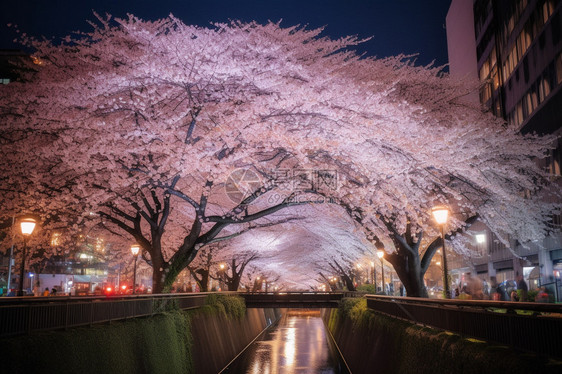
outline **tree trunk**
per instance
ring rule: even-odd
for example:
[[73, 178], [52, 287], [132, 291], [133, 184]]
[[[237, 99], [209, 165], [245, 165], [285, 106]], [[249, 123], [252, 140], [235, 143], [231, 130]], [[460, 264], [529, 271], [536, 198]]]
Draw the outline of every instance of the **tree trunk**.
[[347, 274], [343, 274], [341, 277], [346, 286], [348, 290], [353, 292], [356, 291], [355, 285], [354, 284], [352, 280]]
[[165, 292], [169, 292], [168, 291], [164, 291], [164, 273], [162, 269], [161, 271], [161, 267], [153, 267], [152, 282], [153, 282], [152, 291], [153, 294], [157, 294]]
[[209, 272], [207, 271], [202, 271], [198, 273], [201, 274], [201, 278], [195, 278], [200, 290], [200, 292], [208, 292], [209, 276]]
[[240, 277], [234, 276], [227, 284], [228, 291], [237, 291], [239, 287], [240, 281]]
[[419, 257], [406, 250], [402, 249], [398, 246], [396, 252], [390, 254], [386, 254], [385, 258], [391, 263], [398, 276], [406, 290], [406, 296], [411, 297], [426, 297], [428, 296], [423, 279], [424, 273], [422, 270]]

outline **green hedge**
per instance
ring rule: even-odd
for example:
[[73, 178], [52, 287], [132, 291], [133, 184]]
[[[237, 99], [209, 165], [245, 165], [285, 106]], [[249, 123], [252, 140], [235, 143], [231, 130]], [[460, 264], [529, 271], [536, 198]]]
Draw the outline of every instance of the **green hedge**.
[[242, 318], [245, 313], [244, 300], [239, 297], [219, 295], [212, 295], [207, 299], [207, 304], [202, 308], [185, 312], [171, 309], [171, 303], [164, 308], [169, 311], [148, 318], [138, 318], [102, 325], [95, 325], [91, 327], [76, 328], [65, 331], [53, 331], [1, 339], [2, 355], [0, 362], [0, 373], [18, 374], [41, 373], [72, 374], [105, 373], [133, 374], [142, 373], [193, 373], [191, 322], [193, 316], [199, 313], [221, 314], [231, 318]]
[[[377, 367], [377, 355], [379, 361], [384, 361], [384, 373], [430, 373], [435, 374], [444, 373], [536, 373], [562, 373], [562, 363], [554, 361], [535, 355], [518, 352], [505, 346], [499, 346], [472, 339], [466, 339], [456, 334], [435, 330], [385, 316], [367, 308], [365, 299], [343, 299], [338, 310], [333, 312], [328, 323], [329, 328], [335, 336], [344, 334], [348, 343], [362, 347], [365, 360], [373, 360], [371, 367]], [[352, 332], [340, 331], [345, 320], [351, 321]], [[345, 355], [345, 347], [340, 347]], [[356, 372], [351, 364], [352, 371]], [[385, 356], [381, 357], [383, 351]]]
[[66, 331], [60, 331], [30, 334], [0, 341], [4, 358], [0, 365], [1, 373], [165, 373], [192, 373], [192, 367], [190, 349], [192, 342], [188, 315], [179, 311], [165, 313], [149, 318], [139, 318], [107, 325], [96, 325], [89, 328], [77, 328]]
[[241, 319], [245, 316], [246, 310], [245, 302], [243, 298], [239, 296], [230, 296], [218, 294], [210, 294], [206, 300], [206, 304], [201, 311], [208, 314], [213, 314], [217, 313], [229, 318]]

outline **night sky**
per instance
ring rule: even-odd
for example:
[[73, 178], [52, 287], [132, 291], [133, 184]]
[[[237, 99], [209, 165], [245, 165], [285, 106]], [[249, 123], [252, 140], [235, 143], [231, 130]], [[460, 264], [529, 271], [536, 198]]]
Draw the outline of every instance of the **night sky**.
[[224, 22], [230, 20], [255, 21], [262, 23], [282, 20], [281, 26], [305, 25], [309, 28], [325, 26], [325, 35], [335, 38], [348, 35], [357, 35], [361, 38], [374, 37], [356, 50], [371, 56], [384, 57], [392, 55], [418, 53], [417, 64], [426, 65], [434, 59], [439, 66], [447, 63], [445, 19], [451, 0], [94, 0], [2, 0], [0, 7], [0, 49], [20, 48], [12, 42], [16, 35], [13, 29], [7, 27], [8, 23], [17, 24], [20, 30], [34, 36], [62, 37], [76, 30], [89, 31], [90, 27], [85, 20], [94, 20], [92, 9], [101, 14], [109, 13], [118, 18], [129, 12], [143, 19], [151, 20], [165, 17], [171, 13], [188, 24], [207, 26], [211, 22]]

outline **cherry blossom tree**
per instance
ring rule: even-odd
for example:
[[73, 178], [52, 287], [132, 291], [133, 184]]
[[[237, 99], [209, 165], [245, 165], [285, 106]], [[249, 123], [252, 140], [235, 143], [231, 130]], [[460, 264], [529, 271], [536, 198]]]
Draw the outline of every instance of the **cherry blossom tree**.
[[246, 252], [246, 253], [237, 254], [237, 256], [224, 263], [225, 268], [219, 271], [214, 279], [222, 281], [227, 287], [227, 291], [238, 291], [241, 283], [244, 272], [249, 263], [255, 260], [260, 257], [257, 252], [250, 253]]
[[[238, 235], [265, 218], [284, 211], [298, 214], [314, 195], [339, 205], [349, 214], [345, 220], [337, 209], [321, 207], [308, 212], [321, 218], [325, 212], [341, 223], [315, 228], [315, 236], [294, 230], [319, 243], [301, 257], [300, 267], [317, 263], [319, 254], [326, 259], [354, 258], [370, 247], [365, 243], [359, 246], [326, 245], [327, 232], [338, 227], [363, 243], [365, 237], [382, 244], [389, 255], [420, 242], [422, 236], [437, 238], [437, 230], [430, 218], [430, 208], [436, 204], [448, 205], [454, 214], [448, 226], [449, 234], [465, 227], [467, 219], [476, 215], [506, 244], [508, 235], [522, 242], [540, 239], [549, 233], [543, 217], [558, 206], [545, 203], [544, 195], [553, 193], [547, 175], [534, 164], [533, 158], [544, 156], [551, 140], [532, 135], [524, 136], [462, 99], [472, 88], [443, 74], [439, 68], [413, 66], [405, 55], [386, 59], [362, 58], [349, 49], [361, 41], [351, 37], [333, 40], [320, 36], [322, 29], [308, 30], [297, 27], [282, 28], [279, 24], [219, 24], [206, 28], [186, 25], [174, 17], [147, 22], [130, 15], [127, 19], [98, 18], [91, 31], [57, 42], [27, 39], [22, 40], [36, 50], [22, 82], [0, 88], [0, 137], [5, 156], [0, 162], [3, 215], [29, 211], [66, 218], [75, 229], [90, 221], [103, 224], [112, 232], [141, 244], [143, 258], [152, 266], [154, 291], [168, 290], [179, 272], [191, 263], [203, 246]], [[268, 265], [299, 284], [296, 265], [282, 267], [301, 253], [303, 240], [294, 240]], [[413, 270], [404, 256], [392, 262], [400, 276]], [[335, 242], [345, 243], [349, 238], [339, 235]], [[257, 177], [245, 180], [248, 169]], [[454, 248], [465, 251], [461, 241]]]
[[[74, 216], [94, 211], [110, 230], [124, 232], [141, 245], [143, 257], [153, 268], [154, 291], [169, 289], [176, 275], [192, 261], [200, 247], [213, 241], [226, 226], [254, 221], [283, 208], [301, 203], [292, 200], [292, 195], [267, 208], [251, 211], [251, 204], [276, 186], [263, 185], [235, 203], [217, 195], [214, 209], [208, 209], [214, 181], [225, 181], [234, 167], [251, 164], [250, 157], [260, 146], [254, 142], [262, 137], [254, 128], [263, 126], [261, 109], [278, 117], [276, 108], [267, 110], [285, 80], [294, 80], [300, 65], [286, 66], [286, 77], [278, 78], [278, 64], [287, 62], [283, 58], [253, 67], [248, 66], [247, 61], [266, 61], [276, 54], [278, 48], [313, 41], [319, 31], [310, 32], [282, 29], [277, 25], [221, 25], [208, 29], [186, 26], [173, 17], [153, 23], [131, 17], [111, 25], [109, 20], [101, 19], [92, 32], [56, 45], [49, 42], [28, 41], [36, 50], [38, 64], [24, 78], [25, 83], [15, 83], [2, 92], [7, 100], [1, 110], [7, 119], [3, 125], [8, 155], [3, 167], [11, 173], [3, 181], [11, 198], [4, 201], [8, 211], [31, 209], [47, 214], [59, 210], [61, 216]], [[350, 42], [344, 41], [327, 43], [324, 54], [328, 55]], [[161, 241], [165, 228], [172, 235], [164, 249]], [[186, 203], [186, 207], [172, 208], [172, 196]], [[169, 220], [176, 223], [176, 232], [170, 230]], [[276, 43], [275, 33], [282, 35], [282, 43]], [[309, 60], [316, 56], [309, 53], [303, 57]], [[276, 143], [286, 140], [282, 133]], [[22, 198], [27, 194], [34, 195], [29, 199]]]

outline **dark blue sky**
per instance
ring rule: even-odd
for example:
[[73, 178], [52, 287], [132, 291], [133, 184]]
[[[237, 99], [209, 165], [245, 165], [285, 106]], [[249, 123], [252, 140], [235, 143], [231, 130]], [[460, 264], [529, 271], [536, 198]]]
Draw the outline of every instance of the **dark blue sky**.
[[235, 20], [264, 22], [283, 20], [281, 26], [306, 25], [310, 28], [326, 26], [325, 34], [333, 38], [348, 35], [357, 35], [362, 38], [374, 37], [357, 49], [372, 56], [384, 57], [390, 55], [419, 53], [418, 64], [426, 64], [434, 60], [438, 65], [447, 64], [446, 32], [444, 28], [445, 18], [451, 0], [94, 0], [0, 0], [0, 49], [17, 48], [12, 42], [16, 34], [7, 27], [7, 23], [17, 24], [21, 31], [35, 36], [62, 37], [76, 30], [89, 31], [90, 27], [85, 21], [93, 19], [92, 9], [101, 14], [109, 13], [115, 16], [124, 16], [127, 12], [144, 19], [156, 19], [164, 17], [172, 13], [186, 23], [205, 26], [212, 22]]

